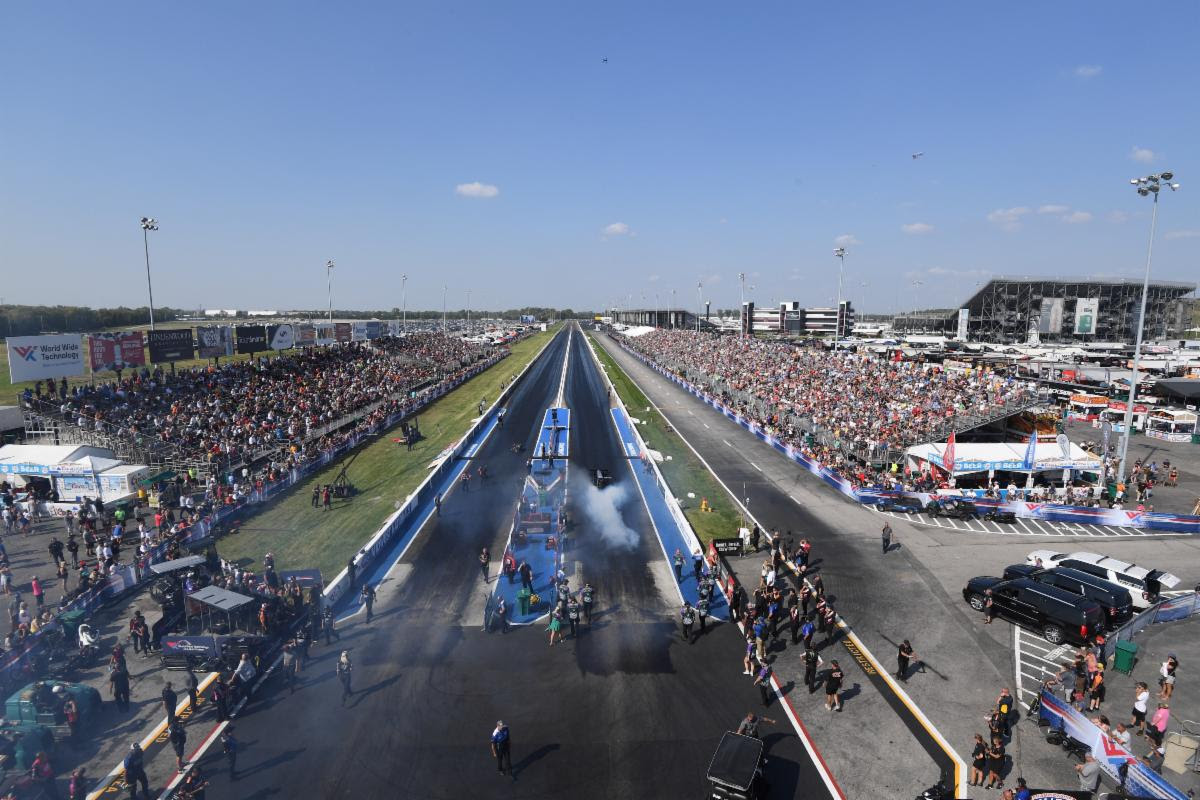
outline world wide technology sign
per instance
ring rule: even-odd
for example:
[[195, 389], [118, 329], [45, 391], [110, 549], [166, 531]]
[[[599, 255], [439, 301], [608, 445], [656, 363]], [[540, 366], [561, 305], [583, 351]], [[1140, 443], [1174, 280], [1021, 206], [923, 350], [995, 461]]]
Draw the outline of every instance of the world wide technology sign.
[[84, 351], [81, 333], [39, 336], [11, 337], [7, 339], [10, 379], [12, 383], [83, 375], [85, 371]]

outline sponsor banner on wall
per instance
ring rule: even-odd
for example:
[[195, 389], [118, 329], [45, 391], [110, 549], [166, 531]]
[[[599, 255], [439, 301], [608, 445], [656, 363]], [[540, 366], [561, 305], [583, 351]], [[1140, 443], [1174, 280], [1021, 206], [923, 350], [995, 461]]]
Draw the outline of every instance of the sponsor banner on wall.
[[301, 347], [311, 347], [317, 344], [316, 328], [311, 324], [298, 324], [293, 326], [295, 331], [295, 345]]
[[174, 329], [148, 332], [147, 336], [149, 349], [150, 361], [154, 363], [165, 363], [182, 361], [194, 358], [194, 352], [193, 331], [189, 329]]
[[277, 350], [283, 350], [295, 348], [294, 328], [291, 324], [267, 325], [267, 337], [270, 349]]
[[249, 354], [259, 352], [267, 349], [266, 330], [263, 325], [242, 325], [236, 327], [236, 352], [242, 354]]
[[320, 346], [327, 346], [337, 343], [335, 324], [327, 323], [321, 323], [316, 325], [316, 344]]
[[143, 336], [140, 331], [91, 334], [88, 338], [89, 363], [93, 372], [104, 371], [113, 371], [147, 364]]
[[1062, 326], [1064, 301], [1060, 298], [1041, 298], [1041, 314], [1038, 327], [1039, 333], [1050, 334], [1061, 334]]
[[1075, 301], [1074, 333], [1080, 335], [1095, 335], [1098, 316], [1098, 298], [1080, 298]]
[[344, 322], [334, 323], [335, 327], [335, 337], [336, 341], [345, 343], [352, 341], [353, 329], [352, 323]]
[[368, 323], [364, 321], [357, 321], [353, 323], [352, 334], [352, 341], [364, 341], [368, 339]]
[[402, 322], [399, 320], [389, 320], [387, 323], [387, 334], [394, 337], [400, 335]]
[[82, 334], [60, 334], [40, 336], [8, 337], [7, 343], [11, 383], [83, 375], [85, 370]]
[[376, 321], [368, 321], [366, 324], [367, 338], [372, 340], [379, 338], [385, 334], [385, 327], [383, 322], [375, 320]]
[[233, 334], [232, 329], [227, 326], [209, 326], [195, 328], [198, 346], [197, 353], [200, 358], [214, 358], [233, 355], [234, 351]]

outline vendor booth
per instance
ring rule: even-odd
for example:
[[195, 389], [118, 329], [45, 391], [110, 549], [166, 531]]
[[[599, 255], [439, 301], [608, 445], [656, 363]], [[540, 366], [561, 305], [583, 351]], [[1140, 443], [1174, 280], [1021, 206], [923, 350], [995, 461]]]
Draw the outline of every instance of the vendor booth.
[[1083, 420], [1091, 422], [1097, 420], [1102, 412], [1108, 407], [1109, 400], [1106, 396], [1080, 393], [1070, 395], [1067, 415], [1069, 419]]
[[1175, 442], [1191, 442], [1196, 440], [1198, 416], [1196, 412], [1176, 409], [1157, 409], [1149, 414], [1145, 433], [1149, 437]]
[[929, 443], [910, 447], [906, 452], [906, 461], [910, 471], [916, 473], [926, 471], [931, 464], [943, 474], [949, 472], [958, 487], [986, 486], [995, 480], [1003, 487], [1010, 484], [1023, 488], [1039, 478], [1046, 483], [1060, 483], [1065, 480], [1080, 480], [1093, 484], [1098, 482], [1101, 469], [1101, 459], [1067, 440], [1065, 449], [1056, 441], [1038, 441], [1034, 449], [1031, 466], [1026, 460], [1029, 442], [975, 443], [955, 443], [952, 468], [947, 471], [945, 463], [947, 443]]
[[145, 466], [124, 464], [110, 449], [84, 445], [6, 445], [0, 448], [0, 477], [12, 483], [17, 490], [19, 502], [35, 499], [41, 502], [78, 504], [90, 499], [100, 498], [107, 504], [119, 502], [136, 494], [138, 481], [151, 471]]
[[[1110, 401], [1107, 408], [1102, 411], [1098, 420], [1094, 421], [1093, 425], [1097, 427], [1108, 421], [1112, 426], [1113, 433], [1124, 433], [1125, 426], [1126, 403], [1122, 401]], [[1144, 430], [1149, 411], [1149, 407], [1140, 403], [1135, 403], [1133, 408], [1132, 423], [1132, 431]]]

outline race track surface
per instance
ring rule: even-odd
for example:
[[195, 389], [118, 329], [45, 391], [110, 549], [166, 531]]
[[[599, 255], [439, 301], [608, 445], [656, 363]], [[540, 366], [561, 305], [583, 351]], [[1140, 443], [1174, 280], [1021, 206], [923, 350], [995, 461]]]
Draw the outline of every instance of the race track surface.
[[[379, 591], [376, 619], [368, 626], [360, 614], [341, 626], [341, 641], [318, 647], [293, 696], [273, 677], [233, 725], [242, 748], [237, 780], [229, 779], [218, 745], [201, 760], [211, 779], [210, 796], [232, 798], [629, 798], [704, 798], [705, 771], [720, 736], [750, 710], [762, 710], [757, 692], [742, 673], [740, 635], [731, 624], [716, 626], [692, 645], [681, 642], [672, 578], [610, 426], [603, 383], [578, 331], [573, 334], [565, 400], [573, 411], [571, 533], [565, 560], [576, 586], [580, 570], [598, 589], [594, 623], [579, 638], [551, 647], [542, 624], [491, 634], [480, 631], [486, 591], [475, 559], [481, 546], [489, 543], [498, 563], [525, 465], [510, 449], [513, 441], [531, 442], [535, 424], [556, 393], [568, 340], [566, 330], [556, 338], [516, 389], [505, 421], [477, 455], [492, 473], [485, 486], [473, 479], [469, 491], [454, 490]], [[765, 713], [779, 723], [764, 726], [773, 798], [829, 796], [777, 701]], [[512, 728], [514, 777], [500, 777], [488, 749], [495, 720], [502, 719]], [[343, 708], [332, 666], [343, 647], [355, 661], [355, 693]], [[589, 467], [607, 466], [616, 478], [599, 504], [586, 502]], [[629, 528], [630, 546], [617, 546], [623, 526]]]

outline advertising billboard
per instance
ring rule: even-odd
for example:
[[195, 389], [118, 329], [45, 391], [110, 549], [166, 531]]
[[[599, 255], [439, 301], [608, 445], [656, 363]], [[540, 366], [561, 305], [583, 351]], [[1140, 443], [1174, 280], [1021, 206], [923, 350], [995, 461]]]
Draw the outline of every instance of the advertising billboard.
[[311, 347], [317, 345], [317, 339], [316, 328], [311, 324], [298, 324], [293, 326], [294, 330], [295, 345], [301, 347]]
[[11, 383], [83, 375], [85, 370], [82, 334], [61, 334], [59, 335], [8, 337], [7, 343]]
[[383, 322], [376, 320], [366, 322], [366, 332], [367, 338], [371, 340], [379, 338], [385, 334], [385, 326]]
[[134, 366], [141, 366], [147, 364], [142, 331], [90, 334], [88, 339], [89, 364], [93, 372], [122, 370]]
[[215, 358], [225, 356], [232, 356], [234, 351], [232, 329], [227, 326], [210, 326], [195, 328], [198, 345], [197, 351], [200, 358]]
[[291, 324], [280, 324], [278, 325], [268, 325], [266, 331], [267, 338], [270, 349], [277, 350], [283, 350], [295, 348], [294, 329]]
[[316, 344], [320, 346], [328, 346], [336, 343], [335, 326], [331, 323], [320, 323], [316, 325]]
[[236, 352], [240, 354], [250, 354], [267, 349], [266, 330], [263, 325], [241, 325], [236, 327]]
[[150, 359], [152, 363], [166, 363], [194, 359], [193, 331], [189, 328], [154, 331], [150, 331], [147, 336]]
[[1095, 335], [1098, 315], [1098, 298], [1078, 298], [1075, 304], [1074, 333], [1078, 335]]
[[353, 328], [352, 324], [347, 322], [339, 322], [334, 324], [336, 342], [349, 342], [352, 340]]
[[1060, 298], [1041, 298], [1041, 311], [1038, 328], [1039, 333], [1048, 334], [1057, 334], [1061, 333], [1062, 328], [1064, 301]]

